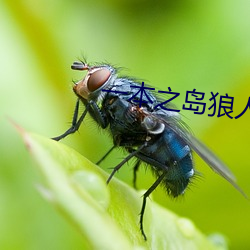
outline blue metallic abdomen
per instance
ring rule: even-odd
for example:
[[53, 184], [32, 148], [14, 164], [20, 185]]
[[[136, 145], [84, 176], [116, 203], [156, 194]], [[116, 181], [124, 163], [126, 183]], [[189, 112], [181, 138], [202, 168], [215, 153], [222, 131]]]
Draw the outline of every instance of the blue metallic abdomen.
[[192, 157], [190, 147], [179, 138], [171, 129], [165, 128], [162, 134], [156, 135], [155, 137], [149, 145], [141, 150], [140, 154], [138, 154], [138, 158], [151, 165], [154, 173], [156, 176], [160, 176], [164, 172], [166, 173], [165, 177], [162, 183], [165, 187], [167, 191], [170, 195], [175, 197], [183, 193], [190, 181], [190, 179], [194, 174]]

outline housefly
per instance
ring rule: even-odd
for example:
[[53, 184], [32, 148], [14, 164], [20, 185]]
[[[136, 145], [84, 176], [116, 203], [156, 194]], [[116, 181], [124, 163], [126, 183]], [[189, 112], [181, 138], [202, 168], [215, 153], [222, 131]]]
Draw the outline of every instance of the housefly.
[[[78, 98], [76, 104], [71, 127], [63, 134], [52, 139], [58, 141], [72, 133], [76, 132], [79, 128], [87, 113], [89, 113], [96, 123], [103, 129], [108, 129], [113, 139], [113, 146], [102, 159], [103, 160], [114, 148], [119, 147], [125, 148], [128, 154], [122, 162], [115, 167], [107, 181], [108, 184], [115, 173], [127, 162], [132, 158], [137, 158], [134, 168], [134, 185], [136, 178], [136, 172], [142, 163], [148, 164], [156, 176], [156, 180], [143, 195], [143, 199], [140, 216], [140, 229], [145, 240], [146, 240], [146, 235], [143, 228], [143, 219], [147, 198], [159, 184], [162, 184], [170, 196], [175, 197], [183, 194], [195, 173], [194, 164], [192, 157], [192, 151], [194, 151], [216, 172], [228, 181], [239, 191], [244, 195], [244, 193], [236, 183], [235, 178], [231, 171], [211, 151], [192, 135], [181, 120], [179, 113], [166, 109], [162, 109], [160, 105], [161, 100], [151, 92], [151, 88], [145, 88], [143, 95], [137, 95], [140, 84], [131, 78], [125, 77], [118, 77], [116, 69], [110, 65], [107, 64], [91, 66], [84, 62], [74, 62], [71, 68], [74, 70], [82, 70], [87, 72], [86, 76], [73, 86], [73, 90]], [[79, 107], [81, 101], [85, 107], [84, 111], [79, 117]]]

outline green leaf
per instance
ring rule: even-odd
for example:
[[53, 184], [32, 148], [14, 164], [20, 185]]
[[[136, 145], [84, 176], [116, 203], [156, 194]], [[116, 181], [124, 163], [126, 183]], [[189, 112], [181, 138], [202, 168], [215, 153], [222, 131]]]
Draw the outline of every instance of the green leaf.
[[150, 199], [148, 199], [144, 220], [144, 227], [148, 240], [145, 242], [139, 229], [139, 214], [141, 207], [142, 201], [141, 197], [143, 193], [135, 190], [118, 180], [114, 176], [109, 185], [106, 185], [108, 174], [85, 158], [74, 150], [56, 141], [23, 131], [19, 128], [25, 143], [30, 153], [38, 164], [37, 165], [44, 177], [46, 187], [40, 185], [39, 190], [48, 201], [54, 204], [57, 209], [80, 231], [84, 239], [85, 244], [82, 249], [109, 249], [107, 250], [151, 249], [226, 249], [225, 244], [214, 245], [206, 236], [201, 233], [189, 219], [182, 218], [158, 205]]

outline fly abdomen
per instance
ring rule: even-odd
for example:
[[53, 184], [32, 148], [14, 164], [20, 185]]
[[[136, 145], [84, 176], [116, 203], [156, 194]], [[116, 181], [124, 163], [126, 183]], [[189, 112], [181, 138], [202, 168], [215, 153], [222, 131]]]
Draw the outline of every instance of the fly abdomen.
[[177, 160], [175, 161], [179, 161], [182, 159], [190, 153], [190, 147], [182, 140], [171, 130], [167, 130], [166, 128], [166, 133], [164, 133], [165, 138], [168, 145], [168, 148], [173, 159]]
[[194, 174], [194, 172], [192, 158], [191, 154], [187, 154], [183, 159], [178, 162], [176, 162], [170, 166], [167, 172], [166, 177], [163, 181], [163, 185], [164, 185], [169, 195], [176, 197], [184, 193], [184, 192], [188, 185], [190, 181], [190, 179]]
[[183, 194], [190, 181], [190, 178], [194, 175], [193, 162], [190, 147], [182, 140], [172, 131], [170, 130], [165, 133], [165, 137], [168, 144], [168, 151], [170, 155], [171, 159], [168, 163], [169, 167], [166, 176], [164, 180], [164, 184], [169, 194], [175, 197], [181, 194]]

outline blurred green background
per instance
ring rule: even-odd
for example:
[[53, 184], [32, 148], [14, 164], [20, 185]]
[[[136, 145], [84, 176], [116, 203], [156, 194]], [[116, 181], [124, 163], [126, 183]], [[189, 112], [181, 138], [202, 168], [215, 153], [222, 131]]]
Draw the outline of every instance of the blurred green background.
[[[83, 75], [70, 69], [71, 63], [84, 55], [91, 62], [105, 61], [127, 68], [122, 73], [143, 79], [158, 90], [166, 90], [169, 86], [174, 91], [182, 93], [175, 103], [180, 109], [184, 101], [186, 91], [195, 89], [206, 93], [207, 106], [211, 91], [223, 95], [227, 94], [235, 98], [233, 116], [238, 115], [246, 106], [250, 91], [250, 1], [245, 0], [175, 1], [149, 1], [143, 0], [131, 1], [79, 1], [39, 0], [35, 1], [0, 1], [0, 10], [0, 161], [0, 249], [81, 249], [82, 237], [52, 206], [42, 199], [34, 187], [39, 181], [39, 176], [18, 134], [8, 120], [8, 116], [26, 129], [50, 137], [59, 135], [69, 127], [76, 99], [72, 91], [72, 80], [80, 79]], [[197, 168], [203, 177], [196, 179], [184, 197], [174, 201], [167, 196], [160, 187], [152, 197], [158, 202], [182, 216], [190, 218], [206, 235], [217, 231], [227, 236], [230, 243], [230, 249], [250, 249], [250, 203], [229, 184], [213, 172], [200, 160], [196, 159]], [[239, 185], [250, 195], [249, 174], [250, 131], [249, 133], [250, 109], [237, 120], [226, 117], [207, 117], [208, 112], [202, 115], [196, 115], [189, 111], [183, 111], [184, 121], [191, 127], [193, 132], [201, 139], [228, 164], [237, 177]], [[94, 162], [98, 160], [110, 147], [112, 143], [106, 133], [98, 129], [90, 119], [86, 119], [79, 132], [67, 138], [62, 142], [74, 148]], [[142, 168], [139, 173], [139, 187], [147, 189], [153, 180], [150, 171], [146, 171]], [[101, 166], [106, 169], [115, 166], [124, 156], [122, 151], [117, 150]], [[117, 177], [130, 184], [132, 183], [132, 163], [119, 170]]]

